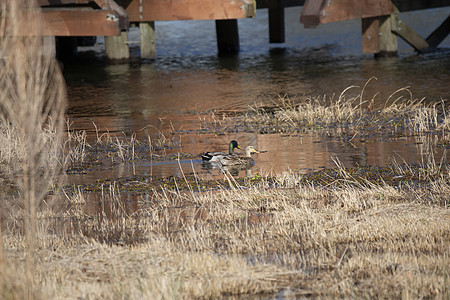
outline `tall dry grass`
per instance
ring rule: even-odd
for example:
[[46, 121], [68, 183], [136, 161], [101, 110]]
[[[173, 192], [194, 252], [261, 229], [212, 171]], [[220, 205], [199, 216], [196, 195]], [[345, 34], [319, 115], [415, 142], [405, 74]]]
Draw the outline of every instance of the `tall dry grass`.
[[[14, 205], [19, 204], [23, 214], [23, 231], [26, 238], [26, 263], [25, 274], [27, 285], [27, 298], [33, 298], [34, 266], [33, 257], [36, 232], [36, 218], [38, 206], [41, 205], [51, 186], [56, 183], [63, 167], [60, 154], [63, 136], [64, 113], [66, 105], [64, 81], [58, 64], [55, 58], [55, 47], [53, 38], [44, 38], [39, 36], [39, 31], [41, 27], [40, 12], [35, 1], [19, 0], [7, 0], [1, 2], [0, 35], [0, 118], [1, 130], [11, 135], [12, 144], [2, 144], [0, 151], [1, 164], [4, 174], [14, 181], [18, 189]], [[2, 198], [2, 208], [5, 209], [6, 200]]]
[[[276, 177], [277, 188], [273, 188], [273, 182], [263, 180], [259, 186], [241, 187], [237, 183], [233, 189], [202, 193], [180, 192], [165, 188], [149, 190], [149, 198], [142, 198], [141, 207], [132, 213], [127, 213], [123, 206], [126, 197], [112, 188], [101, 196], [104, 204], [99, 215], [87, 215], [85, 208], [90, 201], [87, 193], [77, 193], [72, 200], [72, 211], [66, 215], [66, 222], [80, 226], [61, 234], [48, 234], [55, 220], [61, 220], [60, 216], [40, 211], [41, 228], [36, 256], [40, 263], [36, 280], [40, 285], [43, 298], [63, 298], [72, 297], [117, 299], [122, 298], [138, 299], [143, 298], [165, 299], [182, 298], [212, 298], [230, 295], [251, 295], [262, 294], [297, 297], [312, 296], [331, 298], [430, 298], [445, 299], [449, 294], [448, 286], [450, 229], [447, 195], [450, 189], [447, 178], [423, 186], [405, 185], [400, 186], [351, 184], [352, 176], [341, 171], [348, 183], [341, 180], [328, 187], [302, 183], [300, 174], [288, 173]], [[19, 235], [8, 235], [5, 241], [8, 246], [8, 266], [15, 265], [19, 272], [25, 267], [19, 255], [24, 247], [23, 237]]]

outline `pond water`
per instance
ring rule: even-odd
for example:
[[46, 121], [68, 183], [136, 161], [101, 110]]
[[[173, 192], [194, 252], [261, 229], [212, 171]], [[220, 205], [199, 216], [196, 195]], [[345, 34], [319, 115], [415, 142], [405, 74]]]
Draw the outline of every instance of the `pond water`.
[[[139, 139], [145, 139], [148, 134], [155, 139], [160, 135], [171, 136], [173, 130], [197, 130], [211, 114], [242, 112], [258, 106], [273, 106], [277, 97], [286, 95], [293, 99], [309, 96], [338, 95], [349, 86], [362, 86], [373, 76], [365, 92], [369, 100], [377, 93], [375, 106], [384, 107], [387, 97], [400, 88], [409, 86], [414, 98], [426, 97], [426, 101], [433, 102], [450, 99], [450, 37], [441, 44], [442, 49], [434, 53], [417, 56], [406, 43], [399, 41], [399, 57], [376, 60], [370, 55], [361, 55], [361, 25], [359, 20], [320, 25], [317, 29], [305, 29], [299, 22], [300, 8], [288, 8], [286, 12], [286, 44], [268, 44], [267, 10], [258, 10], [256, 19], [239, 20], [241, 51], [237, 57], [218, 57], [216, 47], [214, 21], [156, 22], [158, 58], [154, 61], [144, 61], [121, 65], [109, 65], [105, 63], [102, 39], [93, 47], [80, 49], [78, 65], [65, 65], [64, 73], [68, 86], [69, 106], [68, 115], [73, 124], [72, 129], [87, 131], [91, 141], [99, 131], [129, 137], [134, 131]], [[394, 159], [400, 162], [415, 162], [421, 159], [420, 147], [414, 137], [391, 140], [379, 140], [369, 143], [349, 143], [323, 132], [313, 131], [294, 135], [246, 133], [242, 132], [223, 135], [191, 133], [175, 136], [181, 147], [167, 151], [195, 154], [210, 150], [226, 150], [230, 140], [235, 139], [243, 146], [249, 144], [267, 152], [255, 155], [255, 166], [251, 169], [251, 173], [272, 174], [292, 169], [304, 172], [333, 166], [336, 158], [347, 167], [362, 165], [387, 165]], [[96, 178], [111, 178], [139, 174], [162, 176], [193, 174], [212, 179], [222, 176], [220, 171], [203, 169], [200, 157], [190, 160], [155, 162], [149, 159], [135, 164], [124, 164], [78, 176], [75, 181], [86, 182]], [[431, 32], [450, 14], [450, 8], [400, 14], [401, 19], [425, 37]], [[140, 34], [134, 29], [129, 36], [135, 41]], [[443, 153], [435, 153], [439, 159]], [[240, 172], [241, 177], [249, 173]]]

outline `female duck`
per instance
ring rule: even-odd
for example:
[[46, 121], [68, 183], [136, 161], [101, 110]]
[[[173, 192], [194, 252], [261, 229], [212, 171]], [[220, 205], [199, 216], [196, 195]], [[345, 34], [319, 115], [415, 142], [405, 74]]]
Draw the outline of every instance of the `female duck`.
[[229, 155], [222, 156], [218, 158], [218, 162], [222, 164], [224, 166], [235, 166], [239, 165], [244, 166], [244, 165], [248, 166], [254, 164], [254, 161], [250, 154], [256, 153], [260, 153], [252, 146], [247, 146], [245, 150], [245, 156]]
[[202, 154], [201, 156], [203, 161], [208, 162], [217, 162], [221, 159], [226, 156], [232, 156], [234, 155], [234, 151], [237, 147], [237, 149], [241, 149], [238, 145], [237, 141], [233, 140], [229, 143], [229, 152], [228, 154], [224, 152], [207, 152]]

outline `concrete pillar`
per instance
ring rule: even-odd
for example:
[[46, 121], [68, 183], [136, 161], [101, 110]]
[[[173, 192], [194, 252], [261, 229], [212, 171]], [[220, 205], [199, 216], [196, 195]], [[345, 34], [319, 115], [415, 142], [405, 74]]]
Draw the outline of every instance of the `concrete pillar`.
[[153, 22], [141, 22], [139, 23], [140, 35], [140, 48], [141, 58], [150, 59], [152, 59], [156, 57], [155, 34], [155, 23]]
[[117, 62], [122, 62], [128, 61], [130, 56], [128, 42], [128, 31], [122, 31], [120, 36], [105, 36], [105, 45], [106, 55], [108, 59]]

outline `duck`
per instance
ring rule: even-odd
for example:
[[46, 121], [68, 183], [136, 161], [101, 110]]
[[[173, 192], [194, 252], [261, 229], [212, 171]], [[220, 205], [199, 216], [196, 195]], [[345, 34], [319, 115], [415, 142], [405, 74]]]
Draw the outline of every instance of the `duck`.
[[232, 155], [228, 155], [222, 156], [218, 158], [218, 162], [223, 166], [249, 166], [254, 164], [254, 161], [250, 154], [257, 153], [261, 153], [252, 146], [247, 146], [245, 149], [245, 156]]
[[206, 162], [217, 162], [221, 159], [226, 156], [233, 156], [234, 154], [234, 150], [237, 149], [241, 149], [239, 146], [237, 141], [236, 140], [232, 140], [229, 144], [229, 152], [228, 154], [224, 152], [206, 152], [202, 154], [201, 155], [203, 161]]

